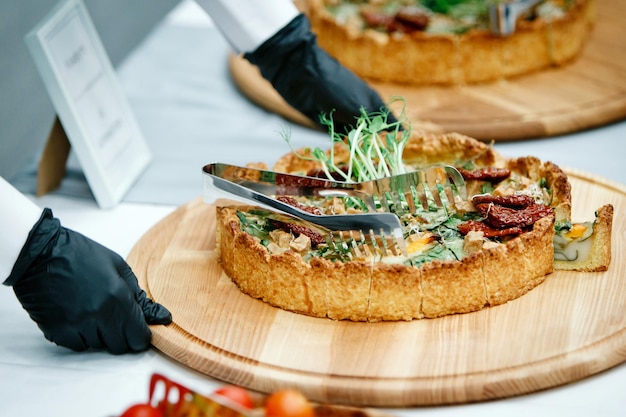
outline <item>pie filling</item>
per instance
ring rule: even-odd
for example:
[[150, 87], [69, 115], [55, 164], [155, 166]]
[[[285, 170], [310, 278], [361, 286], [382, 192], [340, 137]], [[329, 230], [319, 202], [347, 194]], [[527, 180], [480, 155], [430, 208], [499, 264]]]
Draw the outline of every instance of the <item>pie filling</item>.
[[[334, 17], [338, 24], [362, 30], [370, 29], [386, 33], [404, 33], [421, 32], [435, 34], [449, 33], [454, 34], [461, 34], [473, 30], [489, 30], [489, 7], [494, 4], [506, 2], [502, 0], [384, 0], [372, 1], [350, 0], [326, 1], [326, 10]], [[549, 22], [563, 17], [573, 5], [574, 0], [546, 0], [525, 12], [521, 19], [528, 23], [540, 18]]]

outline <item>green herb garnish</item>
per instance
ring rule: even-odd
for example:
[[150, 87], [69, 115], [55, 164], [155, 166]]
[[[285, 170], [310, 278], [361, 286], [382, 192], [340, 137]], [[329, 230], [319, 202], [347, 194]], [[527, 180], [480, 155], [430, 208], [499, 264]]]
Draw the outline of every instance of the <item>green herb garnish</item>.
[[[406, 173], [407, 169], [402, 158], [404, 148], [409, 139], [411, 134], [410, 130], [403, 130], [402, 122], [405, 118], [404, 100], [397, 98], [392, 101], [403, 101], [401, 114], [397, 121], [389, 121], [389, 110], [367, 113], [365, 109], [361, 108], [360, 115], [356, 120], [353, 129], [346, 134], [335, 131], [332, 116], [332, 112], [328, 115], [324, 114], [320, 116], [321, 123], [328, 127], [331, 144], [329, 153], [318, 147], [309, 149], [311, 156], [307, 156], [297, 152], [291, 145], [289, 134], [282, 135], [295, 154], [304, 159], [317, 161], [328, 179], [335, 179], [340, 178], [346, 182], [358, 182], [377, 179], [398, 174]], [[350, 156], [347, 166], [340, 165], [335, 159], [334, 154], [336, 145], [342, 146], [349, 152]]]

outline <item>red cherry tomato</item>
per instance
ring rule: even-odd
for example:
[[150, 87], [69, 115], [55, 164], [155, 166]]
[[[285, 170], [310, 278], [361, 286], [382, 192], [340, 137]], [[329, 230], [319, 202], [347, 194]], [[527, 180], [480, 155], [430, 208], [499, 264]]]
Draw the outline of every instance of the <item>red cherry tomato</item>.
[[135, 404], [127, 409], [120, 417], [165, 417], [161, 410], [152, 406], [148, 404]]
[[219, 395], [226, 398], [235, 403], [243, 407], [243, 408], [250, 409], [254, 408], [254, 403], [252, 398], [247, 390], [241, 387], [232, 385], [226, 385], [214, 391], [214, 395]]
[[314, 417], [314, 409], [305, 396], [300, 391], [293, 389], [284, 389], [272, 393], [267, 399], [265, 405], [265, 417]]

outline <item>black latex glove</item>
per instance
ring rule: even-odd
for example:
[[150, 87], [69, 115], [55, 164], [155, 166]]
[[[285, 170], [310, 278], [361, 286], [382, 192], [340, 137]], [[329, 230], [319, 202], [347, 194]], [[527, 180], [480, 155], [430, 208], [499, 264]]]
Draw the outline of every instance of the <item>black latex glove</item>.
[[[258, 67], [263, 77], [269, 81], [286, 102], [324, 129], [329, 128], [321, 124], [319, 119], [321, 114], [330, 115], [331, 111], [336, 132], [345, 133], [347, 127], [353, 126], [361, 113], [359, 109], [364, 108], [368, 113], [381, 111], [386, 107], [379, 95], [362, 80], [317, 45], [316, 37], [310, 30], [310, 24], [305, 15], [300, 14], [288, 24], [254, 51], [244, 54], [244, 58]], [[397, 120], [390, 112], [387, 120], [391, 123]]]
[[172, 320], [170, 312], [162, 306], [149, 300], [144, 291], [139, 288], [136, 277], [127, 263], [117, 254], [81, 234], [62, 227], [58, 219], [54, 218], [50, 209], [45, 209], [41, 217], [30, 232], [27, 240], [9, 277], [3, 284], [12, 286], [19, 301], [39, 327], [47, 339], [59, 345], [78, 351], [90, 348], [107, 350], [115, 354], [145, 350], [150, 346], [151, 332], [147, 324], [169, 324]]

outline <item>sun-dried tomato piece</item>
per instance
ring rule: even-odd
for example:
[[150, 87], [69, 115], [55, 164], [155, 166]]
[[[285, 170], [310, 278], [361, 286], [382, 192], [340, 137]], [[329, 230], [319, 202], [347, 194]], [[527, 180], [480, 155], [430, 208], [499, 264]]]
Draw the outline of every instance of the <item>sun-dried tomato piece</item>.
[[486, 194], [482, 195], [475, 195], [472, 199], [472, 203], [475, 204], [492, 203], [507, 207], [514, 208], [523, 208], [535, 203], [535, 199], [528, 195], [522, 194], [499, 196]]
[[485, 167], [472, 170], [468, 170], [461, 168], [457, 168], [465, 180], [480, 180], [492, 182], [492, 183], [501, 181], [509, 177], [511, 172], [507, 169], [503, 168], [489, 167]]
[[294, 207], [307, 212], [311, 214], [318, 215], [323, 215], [322, 211], [318, 208], [313, 206], [306, 205], [297, 201], [295, 198], [288, 196], [277, 196], [276, 198], [277, 200]]
[[364, 10], [360, 13], [368, 27], [379, 28], [383, 28], [388, 31], [393, 27], [394, 20], [394, 16], [387, 14], [371, 10]]
[[481, 221], [474, 220], [470, 220], [465, 222], [458, 225], [458, 230], [461, 234], [465, 235], [471, 231], [483, 232], [483, 236], [489, 238], [496, 237], [513, 236], [521, 234], [524, 230], [520, 227], [513, 227], [502, 229], [496, 229], [491, 227], [485, 223]]
[[484, 217], [487, 224], [497, 229], [502, 229], [512, 227], [528, 227], [532, 225], [541, 218], [554, 213], [551, 207], [535, 203], [521, 209], [516, 209], [495, 204], [488, 203], [474, 205], [479, 212]]
[[422, 11], [418, 7], [412, 6], [406, 6], [399, 9], [395, 17], [396, 20], [404, 27], [404, 31], [407, 31], [408, 28], [410, 32], [411, 31], [424, 31], [428, 26], [430, 20], [429, 16]]
[[304, 235], [308, 237], [311, 241], [312, 246], [316, 246], [326, 242], [325, 237], [321, 234], [313, 230], [302, 225], [291, 223], [283, 222], [276, 220], [272, 220], [271, 222], [273, 226], [282, 230], [289, 231], [297, 235]]

